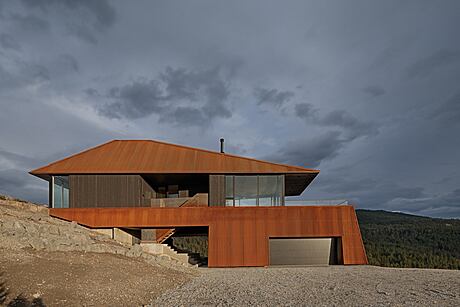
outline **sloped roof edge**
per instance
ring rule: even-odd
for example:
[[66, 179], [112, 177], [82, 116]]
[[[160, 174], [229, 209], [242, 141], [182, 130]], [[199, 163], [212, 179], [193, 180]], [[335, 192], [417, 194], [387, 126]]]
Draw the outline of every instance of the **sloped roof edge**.
[[[82, 157], [86, 156], [92, 152], [96, 152], [102, 148], [111, 146], [111, 144], [116, 143], [124, 144], [131, 143], [144, 144], [146, 143], [166, 146], [169, 148], [173, 147], [207, 154], [214, 159], [223, 160], [219, 157], [228, 157], [235, 161], [246, 162], [256, 165], [271, 166], [274, 168], [287, 168], [284, 170], [273, 171], [273, 173], [305, 173], [318, 174], [319, 170], [266, 161], [247, 157], [245, 157], [198, 148], [182, 145], [153, 140], [122, 140], [116, 139], [82, 151], [59, 160], [52, 162], [45, 166], [30, 171], [30, 174], [44, 178], [38, 175], [58, 174], [63, 174], [69, 171], [69, 167], [62, 167], [62, 171], [59, 171], [59, 165], [64, 165], [73, 160], [78, 160]], [[216, 170], [209, 169], [205, 171], [195, 171], [188, 169], [181, 172], [180, 169], [170, 170], [168, 171], [172, 173], [192, 173], [196, 172], [223, 173], [232, 173], [231, 169], [228, 168], [224, 170], [214, 169]], [[96, 167], [92, 170], [90, 166], [80, 166], [79, 170], [72, 172], [68, 173], [97, 173], [101, 171]], [[112, 167], [114, 168], [106, 167], [102, 173], [129, 173], [128, 171], [121, 169], [117, 169], [116, 164]], [[142, 172], [142, 169], [136, 169], [134, 173], [149, 173], [149, 171]], [[238, 170], [234, 172], [237, 172], [241, 173], [245, 171]], [[267, 170], [262, 173], [269, 173]]]

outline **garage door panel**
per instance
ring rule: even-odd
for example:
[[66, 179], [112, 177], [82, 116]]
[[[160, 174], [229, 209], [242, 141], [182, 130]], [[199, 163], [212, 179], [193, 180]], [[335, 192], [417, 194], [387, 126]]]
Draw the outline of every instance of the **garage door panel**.
[[327, 265], [330, 263], [331, 249], [331, 238], [269, 238], [270, 246], [270, 265]]

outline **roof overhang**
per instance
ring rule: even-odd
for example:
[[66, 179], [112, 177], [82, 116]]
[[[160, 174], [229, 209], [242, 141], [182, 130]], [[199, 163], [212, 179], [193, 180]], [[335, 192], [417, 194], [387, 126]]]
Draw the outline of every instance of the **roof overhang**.
[[301, 194], [311, 182], [315, 179], [319, 172], [319, 171], [316, 173], [307, 173], [289, 174], [285, 174], [285, 196], [297, 196]]
[[116, 140], [97, 146], [31, 171], [30, 174], [49, 181], [51, 175], [92, 174], [216, 174], [284, 174], [286, 179], [285, 192], [287, 196], [300, 195], [318, 174], [319, 170], [265, 161], [190, 147], [149, 140]]

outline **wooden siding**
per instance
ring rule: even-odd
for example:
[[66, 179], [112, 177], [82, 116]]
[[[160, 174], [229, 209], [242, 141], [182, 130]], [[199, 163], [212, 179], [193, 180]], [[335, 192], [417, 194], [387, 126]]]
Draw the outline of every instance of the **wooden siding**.
[[145, 198], [144, 195], [147, 191], [150, 195], [155, 192], [146, 184], [141, 176], [137, 175], [69, 175], [70, 195], [70, 208], [77, 208], [100, 207], [129, 207], [150, 206], [150, 200]]
[[210, 175], [209, 178], [209, 206], [225, 206], [225, 176], [223, 175]]
[[341, 238], [343, 263], [347, 265], [356, 264], [368, 264], [355, 212], [353, 206], [290, 206], [288, 207], [243, 207], [237, 208], [227, 207], [139, 208], [98, 208], [50, 209], [50, 215], [71, 221], [75, 221], [86, 226], [97, 228], [115, 227], [162, 228], [209, 226], [209, 236], [208, 263], [209, 267], [267, 266], [269, 262], [269, 249], [268, 242], [269, 238], [291, 237], [296, 238], [333, 237]]

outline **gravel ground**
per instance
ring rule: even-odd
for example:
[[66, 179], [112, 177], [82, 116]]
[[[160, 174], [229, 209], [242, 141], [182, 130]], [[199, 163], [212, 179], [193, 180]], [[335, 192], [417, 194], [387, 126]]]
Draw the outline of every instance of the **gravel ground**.
[[156, 299], [151, 305], [156, 306], [200, 306], [204, 305], [235, 306], [328, 306], [332, 305], [343, 306], [460, 306], [460, 271], [424, 269], [407, 269], [385, 268], [370, 266], [331, 266], [327, 267], [285, 267], [218, 269], [200, 269], [201, 275], [180, 287], [169, 291]]

